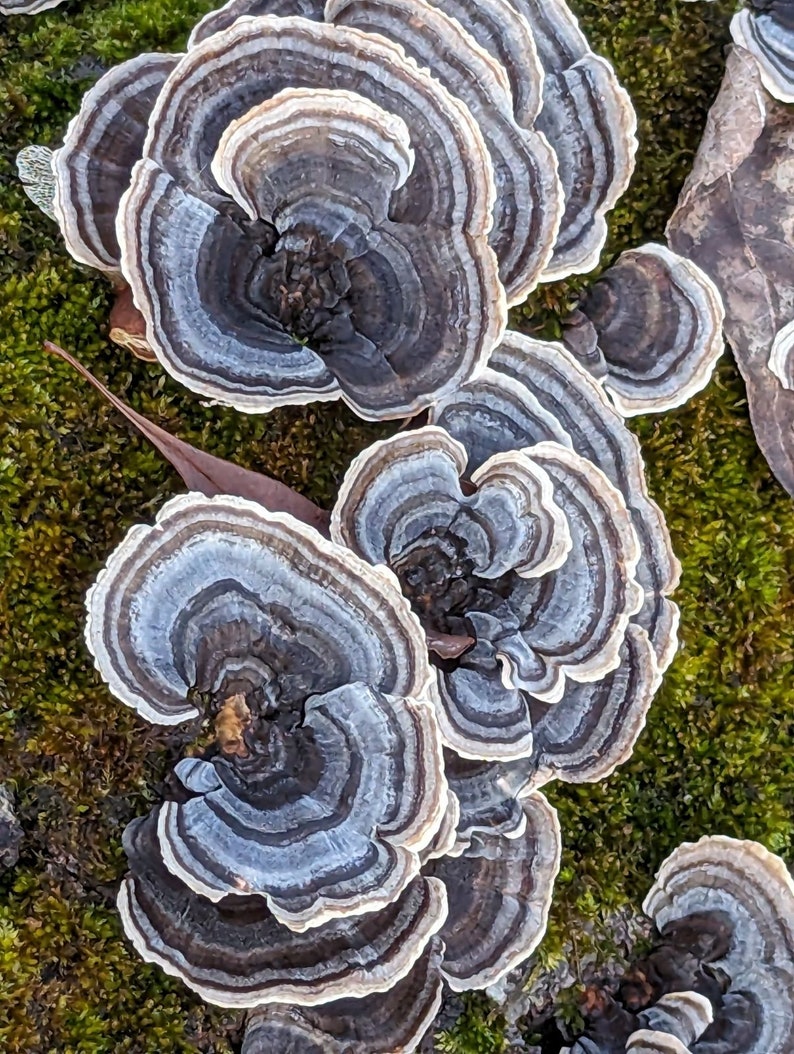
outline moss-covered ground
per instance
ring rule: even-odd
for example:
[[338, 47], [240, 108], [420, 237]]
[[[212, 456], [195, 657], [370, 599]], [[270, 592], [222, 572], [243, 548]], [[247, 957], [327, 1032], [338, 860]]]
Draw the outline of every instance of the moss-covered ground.
[[[113, 905], [115, 883], [125, 868], [119, 840], [124, 824], [152, 804], [178, 747], [115, 703], [99, 683], [82, 642], [83, 596], [102, 561], [132, 523], [148, 518], [181, 484], [160, 457], [63, 364], [40, 351], [43, 339], [52, 339], [78, 354], [109, 386], [158, 423], [215, 453], [270, 472], [326, 505], [351, 457], [383, 429], [363, 425], [341, 408], [291, 409], [259, 419], [204, 406], [153, 367], [133, 360], [106, 341], [107, 286], [66, 257], [52, 224], [25, 199], [14, 178], [13, 156], [27, 142], [56, 145], [85, 88], [108, 65], [147, 49], [177, 49], [211, 0], [72, 0], [47, 14], [0, 22], [0, 777], [14, 787], [25, 834], [19, 866], [0, 877], [0, 1050], [9, 1054], [166, 1054], [237, 1049], [240, 1017], [206, 1009], [180, 985], [140, 962], [123, 939]], [[713, 831], [754, 838], [790, 859], [794, 851], [792, 723], [794, 504], [773, 480], [753, 441], [742, 384], [731, 361], [725, 360], [708, 390], [680, 411], [638, 422], [653, 492], [665, 510], [684, 571], [680, 592], [683, 643], [632, 760], [603, 785], [549, 791], [561, 814], [566, 853], [543, 957], [552, 962], [566, 937], [620, 904], [639, 902], [658, 863], [679, 841]], [[662, 0], [578, 0], [576, 7], [595, 46], [614, 61], [639, 110], [641, 150], [633, 186], [614, 213], [606, 261], [624, 248], [661, 236], [720, 80], [731, 0], [714, 4]], [[459, 1054], [500, 1050], [500, 1033], [476, 1001], [442, 1047]], [[562, 284], [545, 291], [517, 315], [516, 324], [552, 331], [573, 290]]]

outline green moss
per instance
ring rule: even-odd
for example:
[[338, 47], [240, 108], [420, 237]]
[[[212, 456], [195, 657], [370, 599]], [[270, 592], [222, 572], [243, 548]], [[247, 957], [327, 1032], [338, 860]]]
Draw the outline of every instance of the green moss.
[[[210, 0], [77, 0], [36, 18], [9, 18], [0, 27], [0, 110], [4, 115], [0, 187], [0, 776], [15, 786], [26, 834], [20, 866], [0, 879], [0, 1049], [11, 1054], [224, 1051], [233, 1050], [239, 1018], [204, 1009], [184, 988], [139, 961], [124, 941], [113, 905], [114, 884], [124, 869], [119, 837], [127, 821], [156, 801], [180, 743], [146, 727], [107, 695], [93, 671], [81, 638], [84, 592], [107, 554], [131, 524], [151, 516], [180, 483], [159, 457], [63, 365], [39, 350], [45, 337], [72, 349], [114, 389], [154, 420], [213, 452], [268, 471], [327, 505], [351, 456], [386, 429], [363, 424], [338, 407], [295, 409], [255, 419], [204, 405], [148, 365], [133, 360], [106, 342], [107, 286], [65, 256], [52, 225], [27, 202], [14, 178], [13, 155], [29, 141], [56, 144], [94, 71], [146, 48], [177, 48]], [[566, 850], [551, 925], [540, 956], [553, 964], [571, 933], [581, 954], [596, 940], [586, 932], [616, 905], [640, 902], [657, 864], [682, 839], [716, 831], [756, 838], [783, 855], [792, 853], [792, 718], [794, 506], [772, 479], [752, 440], [741, 382], [727, 361], [709, 390], [681, 411], [638, 423], [655, 495], [665, 509], [684, 570], [680, 591], [683, 649], [671, 670], [633, 759], [611, 779], [595, 787], [550, 789], [561, 816]], [[606, 261], [627, 246], [661, 236], [719, 82], [731, 3], [689, 4], [676, 0], [591, 0], [577, 4], [594, 44], [614, 60], [640, 111], [640, 154], [633, 186], [614, 213]], [[504, 1030], [479, 998], [470, 1000], [459, 1025], [438, 1044], [452, 1054], [499, 1053]], [[547, 288], [515, 317], [520, 325], [555, 333], [559, 314], [590, 278]]]

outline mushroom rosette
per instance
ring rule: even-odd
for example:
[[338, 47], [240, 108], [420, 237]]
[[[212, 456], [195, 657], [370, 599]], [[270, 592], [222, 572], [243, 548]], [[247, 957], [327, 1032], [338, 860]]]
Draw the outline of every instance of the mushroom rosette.
[[563, 697], [568, 679], [579, 684], [597, 681], [620, 665], [620, 648], [630, 618], [642, 605], [642, 592], [633, 577], [640, 550], [622, 495], [593, 464], [559, 443], [540, 443], [524, 450], [494, 455], [476, 468], [468, 463], [467, 449], [439, 427], [427, 426], [375, 444], [359, 456], [348, 471], [332, 515], [332, 536], [372, 563], [390, 566], [430, 635], [469, 638], [472, 644], [457, 658], [439, 661], [440, 725], [446, 743], [463, 757], [495, 759], [521, 758], [532, 754], [533, 735], [530, 699], [553, 705]]
[[422, 634], [392, 575], [355, 559], [291, 517], [268, 513], [258, 504], [230, 497], [207, 498], [195, 494], [173, 499], [162, 510], [154, 527], [134, 527], [112, 556], [88, 596], [87, 640], [100, 672], [116, 696], [152, 721], [175, 723], [201, 714], [214, 720], [216, 750], [205, 758], [184, 758], [177, 766], [178, 791], [155, 811], [159, 849], [167, 869], [193, 890], [214, 901], [235, 893], [263, 894], [275, 918], [297, 930], [384, 905], [396, 899], [419, 871], [421, 852], [432, 842], [448, 810], [448, 794]]
[[[530, 775], [536, 784], [555, 777], [580, 782], [602, 779], [630, 755], [661, 677], [676, 652], [678, 611], [668, 596], [676, 586], [680, 570], [660, 508], [649, 498], [639, 443], [611, 404], [602, 388], [561, 345], [535, 340], [510, 332], [496, 351], [487, 370], [432, 410], [431, 419], [466, 446], [471, 471], [496, 454], [531, 449], [535, 444], [553, 442], [565, 446], [599, 468], [623, 497], [640, 546], [635, 575], [644, 595], [641, 607], [631, 618], [619, 647], [619, 664], [596, 681], [567, 680], [562, 698], [552, 705], [530, 699], [534, 744], [532, 764], [521, 762], [498, 782], [502, 789], [519, 784]], [[461, 801], [464, 815], [480, 773], [470, 770], [465, 775], [470, 788]], [[509, 796], [497, 793], [490, 799], [493, 809], [505, 810]]]
[[286, 403], [342, 398], [369, 420], [416, 413], [479, 371], [505, 325], [505, 294], [489, 239], [496, 193], [489, 151], [471, 111], [407, 55], [401, 46], [355, 28], [270, 16], [239, 19], [234, 25], [199, 42], [184, 56], [140, 56], [106, 74], [88, 94], [55, 158], [56, 212], [69, 248], [78, 259], [124, 278], [144, 319], [147, 343], [167, 371], [194, 391], [249, 412], [263, 412]]
[[[565, 0], [342, 0], [325, 5], [315, 0], [232, 0], [221, 9], [206, 16], [193, 32], [191, 43], [199, 42], [245, 15], [273, 13], [355, 24], [395, 40], [472, 109], [486, 137], [496, 172], [498, 189], [492, 236], [510, 301], [515, 303], [539, 279], [549, 281], [594, 268], [607, 236], [606, 216], [626, 189], [634, 167], [636, 118], [629, 96], [620, 85], [610, 63], [593, 52]], [[550, 165], [545, 142], [553, 148], [554, 160]]]

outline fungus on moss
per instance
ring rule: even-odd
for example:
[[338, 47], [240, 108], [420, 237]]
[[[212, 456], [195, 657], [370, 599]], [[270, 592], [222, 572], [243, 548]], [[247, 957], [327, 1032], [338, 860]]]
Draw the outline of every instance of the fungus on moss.
[[351, 28], [318, 24], [299, 17], [246, 18], [196, 44], [185, 56], [142, 56], [110, 71], [88, 95], [54, 162], [58, 187], [56, 210], [70, 249], [78, 259], [124, 277], [145, 322], [146, 343], [169, 372], [194, 391], [250, 412], [263, 412], [285, 403], [343, 398], [366, 419], [397, 417], [416, 412], [480, 369], [505, 326], [505, 295], [489, 240], [495, 191], [490, 156], [473, 114], [395, 44]]
[[587, 292], [565, 330], [566, 345], [602, 383], [623, 416], [668, 410], [684, 403], [707, 384], [724, 347], [722, 332], [724, 312], [720, 295], [712, 280], [695, 264], [659, 244], [650, 244], [623, 253]]
[[89, 594], [86, 637], [100, 671], [117, 697], [150, 719], [175, 723], [204, 711], [215, 720], [219, 751], [211, 759], [183, 759], [176, 767], [180, 795], [156, 808], [158, 841], [165, 865], [192, 889], [215, 901], [235, 892], [264, 894], [275, 916], [295, 930], [381, 906], [396, 898], [419, 871], [421, 851], [433, 840], [449, 808], [440, 740], [430, 693], [432, 683], [420, 628], [390, 573], [354, 559], [299, 522], [238, 498], [193, 495], [171, 499], [153, 527], [135, 527], [114, 553]]
[[788, 1054], [794, 1045], [794, 880], [784, 862], [757, 843], [711, 835], [697, 842], [682, 844], [663, 864], [642, 907], [663, 934], [675, 930], [696, 935], [705, 928], [699, 920], [719, 920], [727, 929], [727, 946], [719, 947], [709, 958], [711, 969], [720, 971], [728, 980], [727, 994], [715, 1007], [714, 1022], [693, 1046], [693, 1054]]
[[[331, 520], [332, 537], [369, 561], [393, 568], [422, 623], [444, 633], [470, 633], [476, 642], [448, 668], [439, 667], [439, 721], [446, 743], [463, 756], [505, 760], [532, 753], [530, 698], [553, 704], [562, 698], [567, 680], [582, 683], [597, 681], [619, 665], [621, 643], [629, 621], [643, 600], [633, 576], [638, 556], [637, 540], [622, 495], [595, 466], [558, 443], [541, 443], [521, 451], [497, 454], [471, 472], [465, 448], [439, 427], [428, 426], [376, 443], [357, 457], [345, 477]], [[459, 478], [467, 473], [474, 494], [465, 494]]]

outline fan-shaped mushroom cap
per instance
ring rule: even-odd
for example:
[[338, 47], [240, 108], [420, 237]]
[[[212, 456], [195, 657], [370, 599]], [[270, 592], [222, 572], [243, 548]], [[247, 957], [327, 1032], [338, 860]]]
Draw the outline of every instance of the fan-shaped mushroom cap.
[[[788, 1054], [794, 1046], [794, 1005], [790, 996], [794, 988], [794, 881], [784, 863], [757, 843], [714, 836], [681, 845], [663, 864], [643, 906], [660, 931], [701, 912], [730, 920], [731, 940], [727, 953], [713, 963], [731, 978], [730, 993], [750, 997], [755, 1013], [752, 1041], [733, 1048], [730, 1035], [724, 1037], [729, 1044], [719, 1049], [743, 1054]], [[718, 1049], [710, 1046], [708, 1030], [702, 1040], [704, 1051]]]
[[452, 990], [461, 991], [487, 987], [496, 982], [531, 954], [545, 933], [554, 882], [559, 869], [561, 849], [560, 829], [556, 811], [540, 793], [533, 793], [522, 802], [525, 823], [523, 831], [509, 838], [502, 835], [474, 835], [469, 846], [458, 856], [440, 858], [427, 867], [426, 871], [444, 882], [448, 892], [449, 914], [440, 934], [446, 945], [442, 971]]
[[734, 15], [730, 27], [733, 41], [750, 52], [758, 63], [764, 88], [774, 97], [784, 103], [794, 103], [794, 20], [791, 3], [765, 4], [752, 5], [759, 9], [745, 8]]
[[622, 254], [589, 290], [579, 308], [592, 325], [597, 348], [604, 361], [603, 384], [623, 416], [667, 410], [680, 405], [707, 384], [724, 347], [722, 332], [724, 310], [718, 289], [699, 267], [661, 245], [649, 244]]
[[678, 607], [667, 598], [677, 584], [680, 572], [661, 509], [649, 498], [639, 443], [606, 397], [602, 387], [558, 344], [534, 340], [509, 331], [490, 359], [489, 367], [478, 377], [432, 408], [429, 420], [443, 427], [466, 447], [471, 470], [495, 453], [518, 449], [549, 440], [566, 445], [598, 466], [625, 497], [641, 545], [637, 576], [646, 594], [643, 607], [634, 620], [649, 633], [661, 672], [667, 668], [677, 648]]
[[466, 845], [474, 831], [501, 833], [511, 838], [523, 830], [524, 816], [520, 799], [532, 788], [537, 788], [555, 779], [574, 783], [595, 782], [609, 775], [631, 755], [660, 679], [648, 636], [639, 626], [629, 625], [622, 648], [620, 666], [597, 682], [582, 685], [568, 680], [562, 700], [549, 706], [530, 700], [533, 746], [530, 757], [504, 762], [473, 761], [447, 752], [445, 772], [460, 806], [457, 841]]
[[689, 1048], [680, 1040], [674, 1036], [663, 1032], [641, 1029], [634, 1033], [627, 1042], [626, 1047], [627, 1054], [691, 1054]]
[[250, 1017], [241, 1054], [376, 1054], [400, 1054], [414, 1051], [438, 1012], [442, 996], [442, 982], [439, 968], [443, 947], [441, 940], [433, 939], [422, 957], [407, 976], [385, 992], [360, 998], [343, 999], [320, 1006], [300, 1009], [273, 1006], [255, 1013]]
[[407, 976], [447, 916], [447, 897], [442, 883], [432, 878], [415, 878], [397, 900], [380, 911], [333, 921], [298, 934], [277, 923], [261, 896], [230, 896], [215, 904], [189, 890], [165, 868], [161, 860], [154, 817], [133, 821], [124, 833], [124, 844], [131, 870], [120, 888], [118, 905], [126, 934], [141, 956], [182, 981], [209, 1003], [239, 1008], [283, 1001], [308, 1006], [339, 998], [385, 991]]
[[192, 48], [214, 34], [230, 27], [239, 17], [248, 16], [277, 15], [282, 17], [299, 16], [316, 21], [323, 21], [325, 0], [230, 0], [220, 8], [205, 15], [193, 29], [188, 40], [188, 48]]
[[544, 72], [542, 109], [535, 125], [547, 137], [557, 155], [566, 206], [551, 263], [542, 278], [549, 281], [592, 269], [596, 264], [607, 235], [606, 216], [626, 189], [634, 168], [636, 117], [631, 102], [609, 63], [592, 52], [565, 0], [510, 0], [527, 20], [533, 33]]
[[51, 219], [55, 219], [54, 207], [55, 189], [55, 180], [52, 167], [53, 151], [45, 146], [34, 144], [20, 150], [16, 157], [17, 171], [25, 193], [35, 205]]
[[794, 334], [794, 319], [777, 331], [774, 339], [769, 358], [769, 369], [780, 381], [784, 388], [794, 389]]
[[[137, 166], [117, 219], [123, 271], [147, 324], [147, 341], [167, 370], [192, 390], [253, 413], [287, 403], [342, 397], [364, 417], [376, 419], [412, 414], [478, 371], [501, 335], [505, 322], [505, 298], [495, 257], [487, 242], [495, 191], [488, 149], [469, 110], [406, 56], [401, 46], [348, 27], [320, 25], [301, 18], [245, 18], [196, 45], [169, 76], [151, 119], [145, 159]], [[373, 106], [394, 152], [402, 153], [398, 176], [376, 192], [376, 201], [389, 201], [388, 216], [373, 224], [367, 184], [384, 177], [360, 158], [361, 145], [373, 142]], [[271, 214], [272, 195], [252, 194], [261, 162], [282, 188], [303, 163], [308, 149], [313, 187], [299, 188]], [[241, 223], [219, 190], [217, 179], [258, 219]], [[397, 127], [407, 130], [416, 161], [407, 173], [407, 148]], [[355, 165], [341, 164], [339, 153], [355, 152]], [[328, 131], [330, 99], [339, 114]], [[312, 92], [319, 89], [324, 103], [317, 109]]]
[[[389, 571], [370, 568], [296, 521], [241, 499], [187, 495], [166, 504], [154, 528], [136, 527], [116, 551], [89, 594], [87, 638], [101, 672], [119, 698], [146, 715], [173, 722], [195, 713], [187, 698], [190, 692], [206, 695], [222, 726], [221, 755], [211, 762], [188, 758], [177, 765], [177, 775], [192, 797], [184, 803], [168, 802], [160, 807], [158, 833], [166, 866], [196, 891], [214, 900], [233, 892], [265, 892], [277, 917], [295, 929], [315, 925], [335, 916], [374, 908], [396, 897], [419, 869], [419, 853], [430, 843], [444, 818], [448, 802], [439, 734], [432, 705], [423, 697], [431, 685], [419, 628]], [[249, 743], [244, 732], [252, 722], [259, 726]]]
[[116, 66], [102, 76], [83, 98], [80, 110], [68, 126], [63, 145], [54, 155], [53, 164], [56, 186], [54, 210], [69, 253], [79, 262], [106, 272], [118, 273], [120, 265], [115, 225], [119, 203], [129, 184], [132, 168], [142, 155], [147, 126], [155, 101], [167, 77], [179, 61], [180, 55], [143, 54]]
[[506, 290], [508, 304], [520, 303], [532, 291], [551, 256], [563, 208], [562, 190], [556, 173], [556, 158], [545, 138], [530, 128], [521, 128], [514, 119], [510, 83], [503, 68], [456, 19], [423, 0], [329, 0], [324, 14], [328, 21], [351, 26], [398, 41], [418, 64], [429, 71], [471, 110], [483, 134], [492, 159], [498, 192], [490, 241], [500, 262], [500, 279]]
[[306, 701], [301, 725], [286, 734], [272, 726], [267, 744], [240, 762], [225, 757], [216, 762], [185, 758], [176, 765], [176, 776], [194, 796], [184, 803], [169, 801], [158, 807], [158, 833], [165, 866], [194, 891], [214, 901], [236, 892], [264, 894], [277, 920], [298, 931], [330, 919], [375, 909], [393, 900], [419, 871], [419, 853], [429, 844], [444, 818], [447, 801], [440, 742], [433, 710], [428, 702], [381, 695], [361, 684], [345, 686]]
[[175, 724], [198, 715], [190, 690], [228, 697], [239, 683], [249, 689], [277, 692], [279, 703], [293, 704], [357, 681], [387, 695], [425, 698], [433, 677], [427, 662], [424, 636], [391, 571], [372, 567], [289, 516], [271, 513], [246, 499], [189, 494], [172, 499], [161, 509], [154, 527], [135, 526], [112, 555], [87, 596], [86, 640], [101, 674], [115, 696], [154, 723]]
[[641, 1017], [645, 1026], [649, 1030], [667, 1034], [674, 1037], [687, 1047], [694, 1044], [703, 1034], [715, 1018], [711, 1001], [705, 996], [693, 991], [667, 994], [663, 996], [653, 1005], [644, 1010]]
[[[415, 162], [406, 122], [353, 92], [322, 89], [288, 88], [248, 112], [225, 128], [213, 160], [213, 174], [219, 186], [254, 220], [272, 217], [280, 231], [289, 230], [305, 222], [306, 212], [328, 210], [330, 222], [338, 229], [346, 221], [349, 229], [329, 232], [329, 237], [341, 237], [352, 243], [387, 218], [390, 197], [407, 179]], [[351, 206], [346, 199], [352, 195], [355, 205]]]
[[420, 546], [424, 552], [428, 539], [450, 529], [466, 547], [460, 558], [470, 561], [472, 573], [493, 581], [511, 570], [526, 578], [537, 578], [565, 564], [572, 543], [565, 515], [554, 500], [551, 477], [525, 454], [497, 455], [478, 468], [470, 480], [477, 490], [465, 496], [459, 479], [466, 469], [466, 449], [440, 428], [430, 426], [402, 433], [369, 446], [352, 464], [345, 477], [332, 514], [331, 529], [333, 539], [353, 549], [371, 563], [402, 568], [409, 550]]
[[593, 465], [558, 444], [550, 443], [495, 456], [478, 467], [471, 477], [476, 493], [465, 497], [458, 478], [466, 467], [466, 451], [439, 428], [428, 427], [393, 437], [366, 450], [349, 469], [332, 516], [331, 535], [374, 563], [387, 562], [396, 572], [423, 622], [445, 633], [471, 627], [477, 642], [451, 671], [439, 674], [443, 705], [438, 718], [447, 743], [466, 757], [522, 757], [531, 751], [532, 733], [524, 692], [552, 703], [562, 698], [566, 677], [585, 682], [596, 680], [618, 666], [620, 644], [630, 617], [643, 599], [633, 577], [638, 545], [621, 495]]
[[4, 0], [0, 5], [0, 13], [5, 15], [26, 14], [36, 14], [54, 8], [64, 1], [62, 0]]

